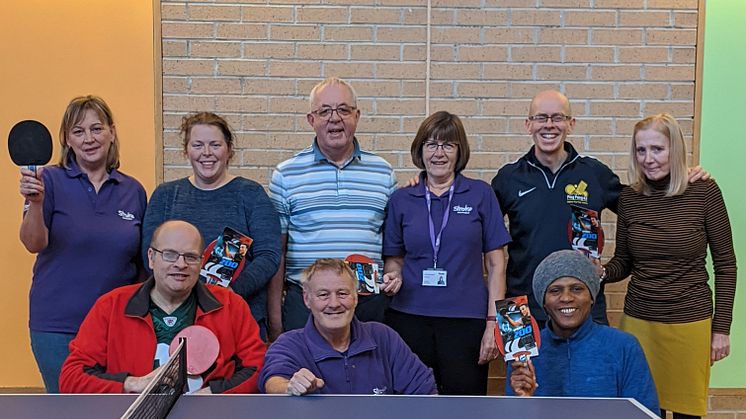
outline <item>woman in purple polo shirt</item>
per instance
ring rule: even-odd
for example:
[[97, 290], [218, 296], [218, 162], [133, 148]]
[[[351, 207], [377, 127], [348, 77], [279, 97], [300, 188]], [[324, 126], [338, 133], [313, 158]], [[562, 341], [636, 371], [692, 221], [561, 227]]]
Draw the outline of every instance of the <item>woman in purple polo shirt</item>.
[[[411, 146], [411, 154], [414, 165], [423, 170], [418, 185], [402, 188], [395, 192], [390, 199], [384, 227], [384, 243], [383, 248], [385, 272], [403, 279], [402, 287], [393, 299], [386, 320], [400, 335], [425, 364], [433, 369], [440, 394], [486, 395], [488, 362], [499, 355], [494, 339], [495, 315], [494, 301], [505, 296], [505, 262], [504, 247], [510, 240], [494, 192], [486, 182], [465, 177], [461, 173], [468, 163], [470, 151], [463, 125], [458, 117], [440, 110], [423, 121]], [[487, 267], [487, 281], [483, 275], [483, 266]]]
[[84, 317], [99, 296], [117, 287], [133, 283], [138, 279], [140, 231], [146, 205], [146, 195], [141, 183], [119, 171], [119, 142], [111, 110], [101, 98], [94, 96], [75, 97], [69, 104], [62, 119], [59, 136], [61, 153], [58, 165], [39, 168], [35, 172], [21, 168], [20, 192], [25, 199], [24, 216], [20, 229], [20, 240], [30, 252], [38, 254], [33, 270], [33, 279], [30, 292], [30, 333], [32, 350], [48, 392], [56, 394], [61, 366], [68, 354], [68, 344], [74, 337]]

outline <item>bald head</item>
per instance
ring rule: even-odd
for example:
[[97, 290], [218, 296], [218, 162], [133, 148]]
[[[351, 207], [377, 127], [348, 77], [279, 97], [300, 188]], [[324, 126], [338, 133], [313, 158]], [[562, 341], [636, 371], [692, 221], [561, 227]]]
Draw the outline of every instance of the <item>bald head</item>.
[[558, 104], [562, 108], [565, 115], [572, 115], [570, 103], [567, 97], [559, 91], [553, 90], [546, 90], [541, 92], [540, 92], [534, 96], [530, 104], [529, 115], [536, 115], [545, 103], [550, 103]]
[[200, 253], [204, 247], [204, 241], [198, 229], [193, 225], [187, 222], [179, 220], [169, 220], [157, 227], [152, 236], [150, 244], [150, 247], [160, 248], [159, 239], [162, 234], [167, 231], [171, 232], [172, 231], [179, 233], [181, 235], [186, 235], [198, 240]]

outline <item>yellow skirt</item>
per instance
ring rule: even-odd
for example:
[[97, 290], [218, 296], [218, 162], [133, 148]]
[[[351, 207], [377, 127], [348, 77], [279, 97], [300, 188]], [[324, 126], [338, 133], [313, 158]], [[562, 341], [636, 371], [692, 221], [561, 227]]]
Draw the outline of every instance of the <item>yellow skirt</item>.
[[707, 400], [709, 384], [710, 370], [711, 319], [687, 323], [677, 323], [673, 324], [648, 321], [625, 315], [621, 319], [620, 329], [632, 334], [638, 339], [643, 349], [656, 385], [661, 409], [674, 412], [697, 416], [705, 416], [707, 412]]

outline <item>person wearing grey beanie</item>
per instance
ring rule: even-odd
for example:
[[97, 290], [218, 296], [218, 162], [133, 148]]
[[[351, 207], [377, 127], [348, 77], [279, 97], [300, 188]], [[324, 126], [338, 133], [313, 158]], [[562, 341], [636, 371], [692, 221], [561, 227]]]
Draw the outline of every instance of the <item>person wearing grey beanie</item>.
[[591, 310], [600, 290], [600, 281], [595, 267], [585, 255], [573, 250], [561, 250], [552, 253], [542, 260], [535, 271], [532, 284], [534, 295], [543, 308], [549, 320], [541, 332], [539, 355], [525, 362], [514, 362], [508, 365], [509, 384], [506, 388], [506, 395], [532, 396], [613, 397], [625, 397], [634, 398], [652, 412], [658, 412], [659, 407], [656, 390], [643, 350], [632, 335], [593, 321]]
[[546, 289], [553, 282], [559, 278], [564, 277], [573, 277], [583, 282], [588, 288], [591, 294], [593, 301], [595, 301], [600, 288], [600, 281], [595, 267], [585, 255], [573, 250], [560, 250], [552, 253], [545, 258], [536, 268], [533, 279], [533, 287], [534, 295], [539, 303], [543, 306]]

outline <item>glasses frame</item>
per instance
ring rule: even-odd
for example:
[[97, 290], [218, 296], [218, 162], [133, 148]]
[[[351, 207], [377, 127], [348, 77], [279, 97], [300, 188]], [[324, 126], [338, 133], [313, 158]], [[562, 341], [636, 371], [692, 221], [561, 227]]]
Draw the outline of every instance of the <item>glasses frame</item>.
[[433, 153], [437, 152], [439, 148], [443, 150], [443, 152], [449, 154], [458, 151], [458, 143], [450, 142], [441, 142], [443, 143], [429, 141], [431, 142], [424, 142], [422, 146], [423, 150]]
[[[335, 111], [341, 119], [345, 119], [350, 117], [354, 114], [358, 107], [344, 104], [336, 107], [335, 108], [323, 106], [315, 110], [311, 111], [311, 113], [322, 119], [327, 120], [331, 119]], [[345, 109], [349, 109], [350, 114], [344, 115], [340, 112], [340, 108], [344, 110]], [[322, 116], [320, 113], [327, 110], [329, 111], [329, 116]]]
[[[201, 255], [197, 255], [185, 253], [180, 253], [170, 249], [161, 250], [151, 246], [150, 249], [160, 254], [164, 262], [171, 263], [176, 263], [179, 259], [181, 257], [187, 265], [195, 265], [200, 264], [202, 259]], [[166, 259], [165, 252], [171, 252], [176, 254], [177, 256], [174, 260], [170, 260]], [[195, 260], [190, 262], [191, 258], [195, 258]]]
[[[559, 113], [555, 113], [550, 115], [544, 114], [539, 114], [528, 116], [528, 120], [538, 123], [545, 124], [549, 122], [550, 120], [555, 124], [566, 122], [572, 119], [574, 117], [570, 115], [566, 115]], [[543, 121], [540, 119], [544, 119]]]

